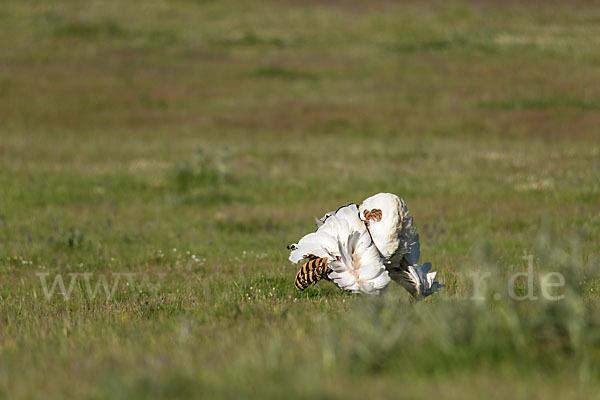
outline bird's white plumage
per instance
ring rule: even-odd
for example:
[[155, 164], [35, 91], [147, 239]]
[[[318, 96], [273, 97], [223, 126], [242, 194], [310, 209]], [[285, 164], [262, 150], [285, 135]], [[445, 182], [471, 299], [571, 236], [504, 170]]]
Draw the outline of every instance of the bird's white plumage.
[[[402, 256], [410, 252], [412, 246], [418, 238], [413, 224], [412, 218], [408, 216], [408, 211], [405, 202], [394, 194], [386, 193], [379, 193], [364, 200], [359, 209], [360, 216], [362, 220], [368, 223], [368, 228], [375, 244], [384, 258], [389, 259], [395, 256]], [[381, 219], [372, 219], [368, 220], [365, 215], [365, 211], [371, 211], [374, 210], [381, 210]]]
[[297, 244], [291, 246], [290, 261], [296, 263], [310, 256], [327, 258], [329, 267], [332, 271], [328, 276], [338, 287], [357, 293], [370, 293], [377, 294], [389, 284], [390, 278], [400, 284], [417, 299], [428, 296], [436, 292], [443, 286], [434, 281], [436, 273], [430, 271], [431, 263], [418, 264], [420, 256], [419, 238], [404, 201], [396, 195], [388, 193], [380, 193], [365, 199], [360, 206], [353, 204], [341, 208], [335, 212], [327, 212], [321, 219], [317, 219], [317, 231], [304, 236]]
[[[389, 258], [395, 253], [399, 246], [399, 230], [402, 220], [402, 203], [398, 197], [394, 195], [386, 193], [379, 193], [364, 200], [359, 209], [359, 214], [361, 219], [369, 224], [369, 230], [374, 242], [381, 254], [385, 258]], [[373, 210], [380, 210], [385, 218], [377, 219], [368, 219], [365, 215], [365, 211], [369, 212]]]
[[358, 208], [354, 203], [340, 209], [323, 220], [317, 231], [304, 236], [295, 246], [290, 255], [290, 261], [295, 263], [311, 255], [327, 258], [329, 267], [333, 270], [328, 276], [339, 288], [357, 293], [364, 293], [375, 294], [388, 285], [390, 281], [389, 275], [365, 225], [358, 216]]
[[[419, 298], [433, 294], [443, 286], [432, 280], [437, 276], [435, 272], [430, 273], [431, 263], [419, 265], [420, 251], [419, 237], [413, 224], [413, 220], [409, 215], [405, 202], [396, 195], [388, 193], [379, 193], [364, 200], [359, 209], [361, 218], [366, 224], [376, 246], [380, 252], [391, 278], [407, 289], [414, 297]], [[376, 218], [368, 219], [373, 210], [381, 211]]]
[[317, 226], [317, 228], [318, 228], [323, 225], [326, 219], [333, 215], [335, 215], [335, 211], [330, 211], [326, 213], [325, 214], [322, 218], [315, 218]]

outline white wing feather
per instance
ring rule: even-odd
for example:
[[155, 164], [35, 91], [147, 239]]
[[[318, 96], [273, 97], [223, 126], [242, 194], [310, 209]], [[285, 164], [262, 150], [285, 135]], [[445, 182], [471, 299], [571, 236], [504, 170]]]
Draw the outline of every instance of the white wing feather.
[[[359, 208], [359, 214], [361, 219], [369, 224], [369, 231], [373, 239], [373, 241], [384, 258], [389, 258], [395, 253], [399, 246], [399, 239], [398, 230], [401, 225], [399, 207], [401, 207], [400, 201], [398, 197], [394, 195], [386, 193], [380, 193], [366, 199]], [[364, 211], [381, 210], [384, 217], [380, 221], [366, 219]]]

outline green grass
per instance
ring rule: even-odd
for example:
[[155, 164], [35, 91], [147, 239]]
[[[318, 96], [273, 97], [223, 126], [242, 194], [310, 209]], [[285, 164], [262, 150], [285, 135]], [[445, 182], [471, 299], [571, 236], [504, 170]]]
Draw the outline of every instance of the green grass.
[[[172, 1], [9, 1], [0, 6], [0, 216], [0, 398], [399, 398], [593, 398], [600, 385], [600, 336], [598, 264], [600, 245], [599, 22], [600, 8], [593, 1], [561, 2], [363, 2], [351, 0], [310, 2]], [[385, 190], [404, 197], [421, 235], [423, 260], [432, 262], [446, 288], [441, 294], [415, 304], [399, 286], [374, 299], [342, 293], [324, 281], [300, 294], [292, 286], [297, 267], [288, 263], [286, 246], [314, 228], [314, 216]], [[535, 255], [535, 295], [542, 298], [538, 280], [547, 272], [560, 271], [566, 280], [561, 301], [511, 301], [506, 287], [512, 273], [526, 270], [528, 254]], [[80, 275], [68, 300], [57, 294], [46, 301], [39, 274], [51, 282], [61, 273], [68, 288], [71, 273], [88, 274], [90, 289], [105, 277], [115, 296], [108, 299], [101, 285], [94, 298]], [[475, 271], [491, 273], [481, 301], [471, 301]], [[516, 293], [526, 294], [525, 278], [518, 279]]]

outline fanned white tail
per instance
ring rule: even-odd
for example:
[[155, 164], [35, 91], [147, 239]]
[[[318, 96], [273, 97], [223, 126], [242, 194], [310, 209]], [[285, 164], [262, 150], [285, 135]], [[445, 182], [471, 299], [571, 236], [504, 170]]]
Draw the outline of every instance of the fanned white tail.
[[358, 293], [377, 294], [390, 283], [389, 275], [365, 225], [358, 216], [358, 207], [354, 204], [340, 208], [336, 213], [330, 213], [320, 221], [321, 223], [316, 232], [307, 234], [296, 244], [291, 246], [290, 261], [296, 263], [305, 258], [315, 256], [321, 258], [327, 258], [329, 267], [332, 271], [328, 276], [336, 285], [342, 289]]

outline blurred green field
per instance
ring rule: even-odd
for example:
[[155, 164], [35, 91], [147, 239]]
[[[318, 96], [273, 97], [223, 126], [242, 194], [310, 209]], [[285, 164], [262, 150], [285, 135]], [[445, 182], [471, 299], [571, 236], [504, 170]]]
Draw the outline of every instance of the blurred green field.
[[[0, 5], [0, 398], [146, 399], [151, 398], [449, 398], [593, 398], [600, 388], [600, 286], [597, 278], [600, 244], [600, 3], [589, 1], [561, 2], [532, 1], [412, 2], [340, 0], [300, 1], [133, 0], [113, 1], [8, 1]], [[314, 228], [314, 216], [378, 192], [394, 192], [405, 199], [421, 236], [423, 261], [432, 261], [445, 291], [417, 304], [397, 285], [379, 298], [352, 297], [323, 282], [300, 294], [292, 286], [297, 267], [288, 263], [286, 246]], [[93, 287], [103, 275], [115, 286], [115, 296], [90, 296], [83, 280], [76, 280], [70, 298], [44, 296], [40, 273], [51, 283], [59, 273], [69, 286], [69, 273], [90, 274]], [[537, 301], [511, 301], [506, 294], [510, 275], [527, 269], [526, 255], [534, 256]], [[544, 301], [539, 290], [539, 277], [554, 270], [566, 277], [562, 301]], [[491, 272], [482, 301], [469, 300], [474, 290], [470, 272]], [[525, 279], [517, 280], [517, 294], [526, 294]], [[134, 274], [130, 285], [113, 274]]]

